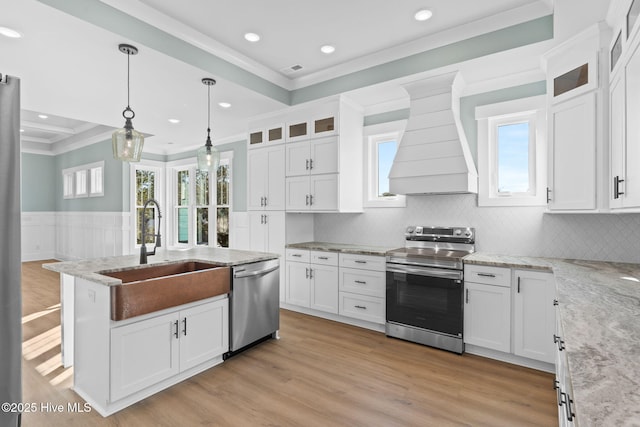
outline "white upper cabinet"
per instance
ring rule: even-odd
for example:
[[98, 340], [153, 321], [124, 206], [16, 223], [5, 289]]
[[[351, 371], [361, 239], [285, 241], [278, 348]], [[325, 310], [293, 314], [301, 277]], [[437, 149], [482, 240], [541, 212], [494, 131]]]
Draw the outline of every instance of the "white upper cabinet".
[[616, 32], [610, 50], [610, 55], [612, 62], [612, 70], [610, 88], [610, 152], [610, 170], [608, 183], [610, 189], [609, 206], [612, 210], [635, 211], [640, 210], [640, 141], [640, 77], [640, 39], [637, 35], [637, 30], [629, 26], [634, 24], [626, 19], [622, 19], [620, 30]]
[[285, 147], [281, 144], [280, 146], [268, 147], [248, 151], [248, 210], [284, 210], [285, 206], [285, 172]]
[[547, 79], [549, 157], [548, 162], [548, 187], [547, 191], [548, 207], [549, 211], [582, 212], [608, 211], [608, 165], [604, 156], [597, 154], [605, 151], [608, 137], [605, 133], [606, 129], [608, 82], [606, 78], [608, 63], [605, 43], [610, 38], [607, 24], [600, 23], [591, 27], [545, 54], [543, 63], [546, 67]]
[[286, 180], [286, 211], [295, 212], [328, 212], [361, 212], [363, 203], [363, 112], [360, 108], [341, 96], [295, 112], [287, 121], [286, 164], [285, 170]]
[[594, 93], [588, 93], [552, 107], [549, 115], [551, 134], [550, 156], [548, 165], [549, 177], [548, 207], [552, 210], [592, 210], [596, 208], [596, 98]]

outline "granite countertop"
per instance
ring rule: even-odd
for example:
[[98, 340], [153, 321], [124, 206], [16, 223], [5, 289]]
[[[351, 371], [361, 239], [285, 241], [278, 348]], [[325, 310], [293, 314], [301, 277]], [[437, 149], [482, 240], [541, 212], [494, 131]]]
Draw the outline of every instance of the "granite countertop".
[[322, 242], [303, 242], [301, 243], [295, 243], [286, 245], [287, 248], [295, 249], [312, 250], [357, 254], [379, 256], [385, 256], [387, 251], [391, 250], [392, 248], [373, 246]]
[[120, 285], [122, 280], [99, 274], [101, 272], [114, 272], [134, 268], [142, 268], [151, 265], [167, 264], [188, 261], [208, 262], [222, 266], [233, 266], [279, 258], [278, 254], [218, 248], [199, 247], [185, 250], [170, 250], [158, 249], [156, 255], [148, 256], [148, 265], [139, 265], [139, 254], [109, 257], [44, 264], [45, 269], [77, 277], [108, 286]]
[[581, 426], [606, 426], [640, 425], [640, 264], [508, 256], [476, 253], [464, 258], [465, 263], [514, 268], [529, 268], [552, 271], [555, 277], [559, 304], [559, 313], [563, 329], [577, 422]]

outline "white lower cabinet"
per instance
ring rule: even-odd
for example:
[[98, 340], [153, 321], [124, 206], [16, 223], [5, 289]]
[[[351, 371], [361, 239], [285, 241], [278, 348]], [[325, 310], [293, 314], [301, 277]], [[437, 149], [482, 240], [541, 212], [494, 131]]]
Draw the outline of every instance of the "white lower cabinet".
[[160, 382], [198, 365], [220, 356], [228, 350], [228, 300], [227, 298], [117, 327], [111, 328], [111, 373], [110, 400], [116, 401]]
[[554, 381], [554, 388], [556, 392], [556, 396], [558, 407], [558, 418], [560, 427], [570, 427], [575, 425], [575, 410], [573, 404], [573, 390], [568, 368], [567, 358], [564, 341], [565, 337], [559, 315], [557, 317], [555, 331], [553, 337], [556, 377]]
[[385, 297], [386, 287], [385, 258], [380, 256], [341, 253], [339, 257], [340, 273], [340, 294], [339, 315], [360, 319], [379, 324], [384, 324], [386, 316], [386, 301]]
[[553, 333], [555, 325], [554, 297], [555, 293], [555, 281], [552, 273], [523, 269], [513, 270], [509, 268], [478, 265], [465, 265], [464, 343], [550, 364], [554, 363]]
[[383, 325], [385, 321], [385, 291], [386, 287], [385, 260], [384, 256], [374, 256], [289, 248], [286, 251], [286, 303], [296, 306], [312, 309], [319, 312], [324, 312]]
[[286, 254], [287, 261], [286, 266], [286, 303], [331, 313], [338, 313], [338, 262], [336, 253], [291, 249], [287, 249]]
[[553, 304], [555, 292], [555, 282], [552, 273], [539, 272], [528, 270], [514, 270], [515, 287], [513, 316], [514, 334], [513, 352], [517, 355], [549, 363], [554, 363], [554, 345], [552, 339], [555, 327], [555, 312]]
[[511, 288], [502, 286], [490, 285], [465, 281], [464, 329], [464, 342], [482, 347], [509, 353], [511, 344]]

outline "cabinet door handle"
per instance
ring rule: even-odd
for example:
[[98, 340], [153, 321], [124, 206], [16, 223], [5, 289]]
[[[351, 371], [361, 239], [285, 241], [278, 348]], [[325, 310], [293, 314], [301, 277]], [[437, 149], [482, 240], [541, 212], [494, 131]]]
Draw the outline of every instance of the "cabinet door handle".
[[186, 316], [183, 320], [183, 335], [186, 336], [187, 334], [187, 320]]
[[358, 280], [353, 281], [358, 284], [365, 285], [366, 285], [367, 282], [366, 281]]
[[478, 276], [485, 277], [495, 278], [496, 277], [495, 274], [489, 273], [477, 273]]
[[563, 351], [565, 349], [564, 342], [561, 338], [560, 336], [554, 334], [553, 337], [554, 339], [554, 343], [558, 344], [558, 349], [559, 351]]
[[302, 257], [302, 254], [293, 254], [290, 256], [297, 257]]
[[175, 338], [179, 338], [179, 321], [177, 320], [174, 322], [175, 330], [174, 334]]
[[305, 275], [306, 279], [309, 279], [309, 268], [306, 267], [305, 270]]
[[520, 293], [521, 285], [521, 279], [519, 275], [517, 278], [517, 293]]
[[306, 170], [307, 170], [311, 169], [309, 167], [309, 159], [306, 159]]
[[554, 299], [553, 302], [553, 306], [557, 306], [559, 305], [559, 301], [556, 299]]
[[264, 224], [267, 224], [268, 222], [268, 215], [265, 214], [264, 217]]
[[325, 256], [319, 256], [318, 259], [324, 260], [328, 260], [329, 258]]
[[313, 279], [313, 271], [315, 271], [311, 268], [309, 268], [309, 279]]
[[552, 201], [551, 197], [551, 193], [552, 191], [548, 186], [546, 189], [547, 197], [546, 195], [547, 203], [547, 204], [551, 202]]
[[309, 196], [307, 193], [306, 198], [305, 205], [308, 206], [309, 206]]
[[267, 202], [267, 198], [265, 195], [264, 200], [264, 206], [266, 207], [268, 203]]
[[354, 306], [354, 307], [359, 309], [363, 309], [366, 310], [367, 308], [368, 307], [357, 305]]
[[469, 289], [464, 290], [466, 291], [465, 294], [465, 300], [468, 305], [469, 301]]
[[314, 197], [313, 195], [309, 195], [309, 204], [310, 206], [313, 205], [313, 197]]
[[619, 176], [615, 176], [614, 179], [614, 190], [613, 188], [614, 194], [614, 199], [616, 199], [620, 198], [620, 196], [625, 194], [625, 193], [620, 191], [620, 183], [624, 182], [626, 180], [620, 178]]
[[554, 385], [553, 387], [557, 394], [557, 402], [558, 406], [562, 406], [562, 398], [561, 396], [562, 392], [561, 390], [559, 381], [557, 379], [555, 380], [554, 381]]
[[312, 170], [313, 168], [313, 159], [310, 159], [309, 162], [309, 169]]
[[353, 262], [361, 264], [366, 264], [367, 262], [368, 261], [360, 260], [356, 260]]
[[573, 401], [568, 393], [563, 393], [565, 397], [564, 401], [565, 405], [565, 409], [566, 417], [568, 421], [573, 421], [573, 419], [575, 415], [571, 406], [573, 402]]

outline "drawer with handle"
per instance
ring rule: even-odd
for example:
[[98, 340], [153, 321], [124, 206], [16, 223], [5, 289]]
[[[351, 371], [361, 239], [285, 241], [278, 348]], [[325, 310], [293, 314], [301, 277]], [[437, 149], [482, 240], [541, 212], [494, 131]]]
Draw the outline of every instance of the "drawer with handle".
[[346, 292], [339, 292], [339, 314], [345, 316], [359, 319], [381, 324], [385, 324], [385, 299], [363, 295], [354, 294]]
[[468, 264], [464, 266], [464, 280], [467, 282], [472, 282], [507, 287], [511, 286], [511, 268], [486, 266], [482, 265], [470, 265]]
[[311, 257], [311, 263], [316, 264], [336, 266], [338, 265], [338, 255], [336, 252], [318, 251], [311, 251], [310, 255]]
[[356, 269], [346, 268], [340, 268], [339, 286], [340, 291], [348, 292], [377, 297], [385, 297], [386, 287], [386, 273], [382, 271], [376, 271]]
[[362, 255], [356, 254], [341, 253], [339, 256], [340, 267], [344, 267], [380, 271], [385, 271], [386, 265], [386, 261], [385, 257], [381, 256]]
[[310, 260], [310, 250], [292, 249], [286, 249], [286, 260], [289, 261], [300, 262], [304, 262], [308, 263]]

